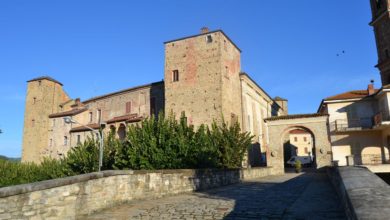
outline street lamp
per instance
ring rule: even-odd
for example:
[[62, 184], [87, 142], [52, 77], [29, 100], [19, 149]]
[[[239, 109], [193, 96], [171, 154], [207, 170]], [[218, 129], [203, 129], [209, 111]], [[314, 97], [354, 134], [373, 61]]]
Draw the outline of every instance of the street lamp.
[[103, 161], [103, 132], [101, 133], [98, 131], [86, 125], [80, 123], [68, 116], [66, 117], [64, 117], [64, 122], [67, 124], [78, 124], [82, 126], [83, 127], [87, 128], [98, 135], [100, 141], [99, 156], [99, 168], [98, 170], [100, 173], [102, 165]]

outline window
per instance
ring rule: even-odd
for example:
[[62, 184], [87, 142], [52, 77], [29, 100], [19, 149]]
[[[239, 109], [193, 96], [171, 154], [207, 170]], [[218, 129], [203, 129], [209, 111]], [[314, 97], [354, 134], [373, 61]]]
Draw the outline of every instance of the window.
[[177, 70], [173, 70], [172, 75], [173, 80], [171, 81], [175, 82], [179, 81], [179, 71]]
[[155, 116], [157, 115], [156, 110], [156, 99], [155, 97], [151, 97], [150, 102], [150, 113], [151, 115], [155, 115]]
[[211, 35], [207, 35], [207, 43], [212, 43], [213, 40]]
[[307, 137], [304, 137], [304, 142], [308, 141], [307, 140]]
[[305, 149], [304, 149], [306, 154], [308, 154], [308, 148], [306, 146]]
[[376, 0], [376, 3], [377, 9], [380, 9], [382, 4], [382, 0]]
[[40, 86], [41, 86], [42, 83], [40, 79], [38, 82], [39, 87]]
[[297, 142], [298, 141], [296, 136], [295, 138], [294, 136], [294, 142]]
[[36, 102], [36, 97], [34, 97], [33, 100], [33, 104], [37, 103]]
[[77, 144], [80, 144], [81, 142], [81, 136], [79, 135], [77, 135]]
[[93, 120], [93, 113], [91, 112], [89, 112], [89, 122], [92, 122]]
[[126, 102], [126, 113], [131, 113], [132, 102], [130, 101], [131, 102]]
[[249, 131], [250, 133], [251, 129], [251, 119], [249, 114], [247, 117], [248, 122], [247, 131]]
[[64, 145], [65, 147], [68, 143], [68, 137], [66, 136], [64, 136]]
[[31, 124], [33, 128], [35, 125], [35, 119], [32, 119], [32, 120]]
[[101, 121], [101, 109], [98, 109], [97, 112], [97, 120], [99, 124]]

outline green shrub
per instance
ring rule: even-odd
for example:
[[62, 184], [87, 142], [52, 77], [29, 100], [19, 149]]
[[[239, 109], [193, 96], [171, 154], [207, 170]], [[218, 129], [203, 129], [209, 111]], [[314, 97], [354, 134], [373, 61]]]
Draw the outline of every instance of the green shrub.
[[[183, 113], [178, 121], [172, 114], [166, 118], [161, 112], [157, 118], [148, 118], [136, 125], [129, 126], [125, 140], [121, 141], [115, 138], [115, 134], [111, 133], [105, 138], [103, 155], [103, 170], [114, 169], [171, 169], [194, 168], [239, 168], [248, 147], [251, 143], [252, 136], [247, 133], [241, 133], [239, 124], [229, 125], [223, 121], [219, 123], [213, 122], [211, 126], [202, 125], [195, 129], [193, 125], [188, 125], [186, 117]], [[0, 187], [11, 185], [33, 182], [98, 171], [99, 151], [99, 142], [94, 139], [88, 139], [83, 143], [79, 144], [68, 152], [65, 158], [58, 160], [46, 158], [39, 164], [29, 163], [18, 163], [0, 160]]]

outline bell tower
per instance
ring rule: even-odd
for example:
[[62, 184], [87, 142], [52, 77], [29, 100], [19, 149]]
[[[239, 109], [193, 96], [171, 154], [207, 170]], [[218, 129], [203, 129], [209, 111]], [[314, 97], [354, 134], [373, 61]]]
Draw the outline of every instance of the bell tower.
[[372, 13], [372, 20], [370, 23], [371, 26], [373, 26], [376, 40], [378, 59], [378, 64], [375, 66], [380, 70], [382, 85], [386, 85], [390, 84], [390, 7], [389, 9], [390, 4], [390, 0], [370, 0]]

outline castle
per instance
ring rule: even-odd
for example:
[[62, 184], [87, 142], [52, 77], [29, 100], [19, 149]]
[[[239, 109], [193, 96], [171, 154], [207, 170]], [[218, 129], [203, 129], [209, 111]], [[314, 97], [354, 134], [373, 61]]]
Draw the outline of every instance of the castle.
[[[265, 117], [287, 115], [287, 100], [279, 97], [273, 98], [262, 89], [248, 74], [241, 71], [241, 51], [233, 41], [221, 30], [210, 31], [206, 28], [202, 28], [199, 34], [165, 42], [165, 60], [164, 81], [139, 86], [99, 96], [82, 101], [78, 98], [73, 99], [67, 95], [59, 81], [47, 76], [35, 78], [28, 81], [24, 123], [22, 161], [39, 162], [44, 157], [60, 158], [66, 155], [67, 151], [94, 134], [84, 125], [97, 130], [103, 128], [103, 132], [113, 131], [119, 139], [124, 139], [126, 131], [126, 127], [143, 119], [157, 114], [161, 111], [168, 113], [172, 112], [177, 116], [185, 112], [188, 122], [196, 126], [223, 119], [230, 123], [239, 122], [243, 131], [251, 132], [254, 138], [253, 152], [259, 152], [252, 157], [249, 153], [248, 165], [259, 165], [260, 154], [267, 153]], [[80, 124], [66, 124], [63, 117], [70, 117]]]

